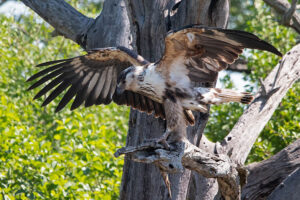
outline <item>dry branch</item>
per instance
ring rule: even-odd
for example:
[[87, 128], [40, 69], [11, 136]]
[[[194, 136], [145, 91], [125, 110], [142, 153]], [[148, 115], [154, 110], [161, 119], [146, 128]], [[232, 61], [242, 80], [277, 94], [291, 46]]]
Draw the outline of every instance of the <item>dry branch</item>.
[[300, 15], [296, 10], [297, 5], [297, 0], [293, 0], [292, 5], [286, 0], [264, 0], [265, 4], [266, 3], [274, 9], [278, 14], [283, 16], [281, 22], [282, 24], [286, 26], [291, 27], [300, 34]]
[[179, 143], [171, 144], [171, 150], [165, 150], [161, 145], [153, 143], [148, 143], [140, 145], [136, 147], [125, 147], [118, 150], [115, 155], [118, 156], [122, 154], [127, 154], [130, 159], [137, 162], [146, 163], [153, 163], [165, 172], [172, 173], [180, 173], [185, 168], [192, 170], [208, 178], [217, 178], [222, 196], [226, 199], [239, 199], [241, 192], [241, 186], [240, 175], [242, 180], [245, 180], [246, 173], [238, 173], [244, 171], [231, 161], [227, 155], [216, 155], [208, 153], [192, 144], [186, 140]]
[[50, 24], [55, 28], [54, 35], [61, 35], [74, 41], [80, 43], [81, 37], [83, 36], [94, 21], [94, 20], [83, 15], [63, 0], [39, 1], [41, 0], [22, 0], [22, 2], [33, 10], [46, 21]]

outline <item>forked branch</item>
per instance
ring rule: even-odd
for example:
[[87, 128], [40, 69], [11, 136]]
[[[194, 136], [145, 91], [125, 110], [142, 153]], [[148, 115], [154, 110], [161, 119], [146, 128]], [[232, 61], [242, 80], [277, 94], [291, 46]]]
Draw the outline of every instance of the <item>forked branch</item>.
[[244, 170], [242, 170], [235, 164], [231, 162], [228, 156], [224, 155], [216, 155], [206, 152], [187, 141], [184, 141], [179, 143], [171, 144], [171, 150], [165, 150], [161, 145], [153, 143], [148, 143], [140, 145], [136, 147], [125, 147], [118, 150], [115, 155], [118, 156], [122, 154], [127, 154], [129, 158], [137, 162], [148, 163], [153, 163], [159, 167], [163, 172], [174, 173], [180, 172], [185, 168], [195, 171], [208, 178], [217, 178], [222, 196], [226, 199], [239, 199], [241, 192], [241, 183], [240, 179], [245, 180], [246, 173], [238, 173]]

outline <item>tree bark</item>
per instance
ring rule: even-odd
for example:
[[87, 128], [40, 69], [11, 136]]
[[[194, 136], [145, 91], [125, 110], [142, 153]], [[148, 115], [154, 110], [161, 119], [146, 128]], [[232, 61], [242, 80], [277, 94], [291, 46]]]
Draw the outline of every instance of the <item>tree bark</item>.
[[[130, 18], [135, 32], [134, 37], [136, 40], [136, 46], [138, 53], [151, 61], [155, 61], [159, 59], [164, 51], [164, 37], [169, 30], [178, 28], [190, 24], [197, 24], [201, 23], [210, 26], [225, 27], [228, 21], [229, 9], [229, 5], [228, 1], [211, 1], [193, 0], [185, 1], [157, 0], [148, 1], [134, 0], [129, 0], [128, 5], [130, 12]], [[120, 199], [168, 199], [168, 191], [163, 181], [159, 170], [153, 165], [137, 163], [130, 160], [126, 157], [124, 165]], [[131, 111], [127, 141], [127, 146], [136, 146], [144, 141], [144, 139], [157, 138], [165, 131], [165, 122], [137, 111]], [[171, 188], [173, 199], [186, 199], [187, 192], [190, 178], [190, 170], [184, 169], [183, 173], [170, 175]], [[188, 137], [193, 144], [200, 139], [204, 128], [208, 118], [207, 114], [197, 114], [196, 117], [197, 122], [195, 126], [188, 128]], [[137, 173], [141, 176], [136, 176]]]
[[268, 200], [280, 200], [285, 199], [294, 200], [298, 200], [300, 195], [300, 181], [299, 183], [300, 175], [300, 168], [298, 168], [293, 172], [276, 188], [267, 199]]
[[[299, 199], [300, 192], [299, 177], [299, 171], [292, 176], [298, 176], [297, 184], [285, 183], [285, 179], [288, 178], [293, 171], [299, 169], [300, 165], [300, 139], [299, 139], [293, 143], [279, 152], [275, 155], [269, 159], [258, 163], [253, 163], [247, 166], [247, 170], [249, 170], [248, 183], [243, 187], [242, 194], [242, 199], [249, 200], [255, 200], [264, 199], [270, 195], [269, 199], [292, 199], [291, 190], [289, 189], [293, 188], [295, 190], [292, 190], [294, 194], [298, 194], [296, 199]], [[278, 197], [283, 197], [278, 194], [279, 190], [286, 198], [275, 198]], [[283, 183], [284, 187], [281, 187]], [[288, 191], [283, 191], [288, 189]]]

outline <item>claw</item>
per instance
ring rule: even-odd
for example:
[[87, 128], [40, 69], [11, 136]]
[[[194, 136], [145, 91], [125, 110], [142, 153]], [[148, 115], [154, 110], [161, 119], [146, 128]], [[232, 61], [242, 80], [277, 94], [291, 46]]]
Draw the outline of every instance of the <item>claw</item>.
[[167, 141], [167, 139], [170, 133], [171, 132], [167, 131], [159, 138], [153, 139], [148, 139], [145, 141], [143, 142], [145, 143], [150, 142], [154, 142], [156, 144], [160, 144], [158, 143], [162, 144], [165, 149], [170, 150], [170, 146]]

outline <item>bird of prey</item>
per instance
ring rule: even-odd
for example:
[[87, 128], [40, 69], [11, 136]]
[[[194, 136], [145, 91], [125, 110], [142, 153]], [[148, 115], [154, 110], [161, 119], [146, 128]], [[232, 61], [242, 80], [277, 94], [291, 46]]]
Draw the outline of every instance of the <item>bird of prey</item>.
[[[128, 105], [138, 110], [166, 120], [167, 124], [166, 132], [158, 141], [164, 143], [171, 132], [188, 125], [193, 125], [195, 120], [191, 111], [207, 112], [207, 105], [231, 102], [240, 102], [248, 105], [254, 97], [249, 93], [225, 89], [212, 88], [219, 71], [225, 69], [238, 58], [245, 48], [264, 50], [283, 56], [276, 48], [252, 34], [242, 31], [208, 27], [201, 25], [191, 25], [167, 33], [165, 40], [165, 50], [163, 56], [156, 63], [151, 63], [131, 50], [124, 47], [112, 47], [89, 50], [86, 55], [76, 57], [68, 59], [52, 61], [36, 65], [40, 67], [45, 66], [49, 67], [35, 74], [27, 80], [30, 81], [41, 78], [28, 89], [33, 89], [45, 83], [47, 84], [35, 95], [34, 99], [38, 98], [52, 90], [41, 106], [47, 105], [61, 93], [66, 91], [56, 109], [58, 111], [65, 107], [67, 103], [74, 98], [71, 107], [71, 111], [84, 103], [85, 107], [101, 104], [108, 104], [113, 101], [120, 105]], [[187, 137], [183, 134], [177, 134], [175, 140], [180, 140]]]

